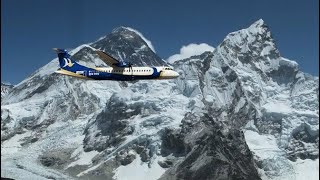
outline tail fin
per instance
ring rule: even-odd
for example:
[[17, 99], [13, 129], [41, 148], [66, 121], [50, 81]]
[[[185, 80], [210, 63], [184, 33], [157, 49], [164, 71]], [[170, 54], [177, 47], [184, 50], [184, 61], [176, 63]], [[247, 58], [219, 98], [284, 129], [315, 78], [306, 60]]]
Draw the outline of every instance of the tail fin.
[[57, 73], [71, 76], [83, 78], [87, 78], [87, 71], [92, 69], [81, 65], [70, 59], [71, 57], [69, 53], [64, 49], [53, 48], [54, 52], [55, 50], [58, 56], [60, 67], [61, 68], [54, 72], [56, 72]]
[[66, 69], [68, 67], [70, 68], [71, 67], [75, 64], [78, 64], [70, 59], [70, 54], [68, 54], [67, 50], [63, 49], [53, 48], [54, 52], [55, 50], [58, 56], [59, 62], [59, 64], [62, 69]]

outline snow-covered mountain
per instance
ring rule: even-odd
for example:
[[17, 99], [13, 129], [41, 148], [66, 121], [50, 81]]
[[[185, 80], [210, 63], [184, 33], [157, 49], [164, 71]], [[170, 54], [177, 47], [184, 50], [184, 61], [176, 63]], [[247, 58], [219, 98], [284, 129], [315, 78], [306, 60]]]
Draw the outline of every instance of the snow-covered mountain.
[[14, 87], [13, 85], [4, 83], [1, 83], [1, 98], [2, 98], [7, 94], [8, 94], [10, 90]]
[[[229, 34], [214, 51], [176, 61], [172, 64], [181, 76], [175, 80], [126, 82], [106, 81], [88, 81], [60, 75], [52, 73], [58, 68], [58, 59], [53, 60], [17, 85], [1, 100], [1, 176], [19, 179], [162, 179], [308, 179], [316, 179], [319, 175], [319, 102], [319, 89], [318, 78], [299, 71], [298, 64], [281, 56], [267, 26], [262, 20], [258, 20], [249, 27]], [[81, 64], [89, 66], [103, 66], [104, 64], [93, 51], [93, 48], [101, 49], [117, 57], [129, 60], [136, 65], [163, 65], [168, 64], [157, 56], [150, 46], [150, 42], [139, 33], [131, 28], [120, 27], [90, 45], [82, 45], [74, 49], [71, 53]]]

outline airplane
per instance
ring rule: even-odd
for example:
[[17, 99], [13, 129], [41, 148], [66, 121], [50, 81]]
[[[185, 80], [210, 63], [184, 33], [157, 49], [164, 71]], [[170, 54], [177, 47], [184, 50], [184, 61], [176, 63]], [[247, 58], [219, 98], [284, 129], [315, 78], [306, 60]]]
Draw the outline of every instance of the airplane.
[[58, 56], [60, 68], [54, 72], [61, 74], [91, 80], [104, 80], [127, 81], [145, 80], [160, 79], [172, 79], [176, 78], [180, 75], [171, 68], [167, 66], [159, 67], [133, 67], [131, 63], [127, 63], [123, 61], [120, 61], [114, 58], [110, 55], [100, 50], [94, 50], [98, 55], [106, 64], [111, 67], [87, 67], [79, 64], [72, 60], [70, 54], [68, 54], [67, 50], [63, 49], [53, 48], [56, 52]]

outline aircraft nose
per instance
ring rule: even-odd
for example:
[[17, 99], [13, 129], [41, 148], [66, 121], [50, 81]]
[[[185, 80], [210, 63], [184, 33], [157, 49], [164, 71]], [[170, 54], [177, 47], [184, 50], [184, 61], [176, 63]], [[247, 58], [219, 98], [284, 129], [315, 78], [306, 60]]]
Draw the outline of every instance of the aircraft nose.
[[179, 73], [178, 73], [174, 71], [173, 73], [174, 77], [179, 77]]

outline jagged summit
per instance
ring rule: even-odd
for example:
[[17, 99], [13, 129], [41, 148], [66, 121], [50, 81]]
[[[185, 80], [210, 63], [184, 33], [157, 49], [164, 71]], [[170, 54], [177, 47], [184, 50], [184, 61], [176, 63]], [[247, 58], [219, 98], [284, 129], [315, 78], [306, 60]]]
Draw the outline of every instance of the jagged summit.
[[144, 37], [140, 32], [132, 28], [128, 27], [121, 26], [114, 29], [111, 33], [95, 42], [91, 46], [97, 49], [102, 50], [111, 54], [116, 58], [125, 59], [129, 61], [137, 66], [156, 66], [167, 65], [167, 62], [163, 60], [156, 54], [151, 42]]
[[267, 73], [278, 69], [280, 61], [282, 61], [280, 53], [272, 36], [270, 31], [262, 19], [260, 19], [252, 24], [247, 28], [236, 31], [228, 34], [221, 44], [216, 48], [223, 54], [229, 54], [230, 58], [226, 59], [231, 63], [231, 61], [236, 62], [241, 62], [241, 64], [252, 64], [254, 67], [259, 69], [263, 72]]
[[261, 27], [266, 26], [266, 25], [263, 19], [260, 19], [256, 21], [251, 25], [250, 24], [250, 28], [257, 28]]
[[150, 41], [143, 36], [142, 33], [141, 33], [137, 30], [130, 27], [127, 27], [121, 26], [117, 28], [116, 28], [111, 32], [114, 33], [120, 33], [126, 38], [134, 38], [136, 37], [137, 39], [137, 36], [142, 39], [153, 52], [156, 52], [151, 42], [152, 41]]
[[225, 40], [231, 38], [232, 38], [235, 43], [243, 42], [244, 43], [246, 42], [252, 44], [252, 43], [261, 42], [269, 43], [273, 45], [275, 45], [273, 38], [272, 38], [270, 30], [269, 31], [268, 27], [262, 19], [259, 19], [248, 27], [234, 32], [229, 33], [225, 39]]
[[[123, 37], [129, 39], [137, 38], [141, 38], [141, 39], [143, 38], [139, 35], [141, 34], [135, 33], [139, 31], [134, 31], [133, 32], [133, 28], [126, 27], [122, 26], [115, 28], [111, 31], [111, 34], [115, 34]], [[132, 30], [130, 30], [131, 28]]]
[[120, 26], [115, 28], [110, 32], [114, 33], [123, 32], [121, 31], [126, 31], [127, 30], [125, 26]]
[[248, 32], [253, 35], [270, 36], [271, 36], [271, 33], [266, 23], [261, 19], [259, 19], [247, 28]]
[[139, 34], [135, 32], [139, 32], [133, 28], [124, 26], [120, 26], [115, 28], [110, 32], [113, 33], [136, 33], [134, 34], [139, 35]]

